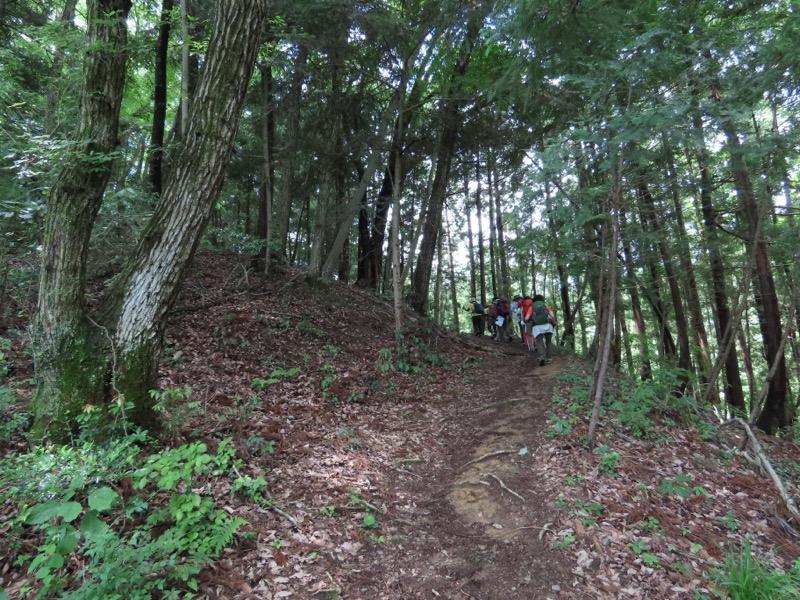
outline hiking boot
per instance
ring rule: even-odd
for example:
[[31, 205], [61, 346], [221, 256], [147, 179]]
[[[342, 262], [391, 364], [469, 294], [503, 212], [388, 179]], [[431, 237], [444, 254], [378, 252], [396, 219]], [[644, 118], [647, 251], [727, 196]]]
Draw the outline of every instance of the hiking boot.
[[546, 358], [545, 363], [547, 364], [551, 364], [553, 361], [553, 359], [551, 358]]
[[546, 362], [546, 360], [544, 356], [540, 356], [538, 362], [539, 362], [539, 366], [544, 366]]

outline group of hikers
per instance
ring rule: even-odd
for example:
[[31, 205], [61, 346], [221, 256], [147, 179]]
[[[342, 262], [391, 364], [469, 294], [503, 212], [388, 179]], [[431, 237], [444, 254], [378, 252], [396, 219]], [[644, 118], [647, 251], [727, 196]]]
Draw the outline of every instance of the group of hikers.
[[530, 339], [529, 348], [536, 349], [540, 366], [552, 362], [552, 354], [551, 343], [556, 321], [554, 311], [546, 304], [542, 295], [536, 294], [532, 296], [515, 295], [510, 303], [503, 297], [494, 297], [492, 303], [485, 307], [476, 297], [471, 297], [469, 304], [463, 308], [471, 314], [474, 336], [483, 337], [487, 328], [494, 342], [513, 342], [515, 323], [523, 344], [527, 344]]

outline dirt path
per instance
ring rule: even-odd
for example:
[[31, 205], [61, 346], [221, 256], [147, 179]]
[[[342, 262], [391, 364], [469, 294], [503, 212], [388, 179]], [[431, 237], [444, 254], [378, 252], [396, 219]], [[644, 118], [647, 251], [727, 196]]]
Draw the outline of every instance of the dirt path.
[[377, 545], [363, 566], [345, 579], [341, 598], [386, 599], [431, 598], [493, 600], [563, 598], [571, 580], [570, 566], [551, 542], [558, 523], [553, 503], [557, 490], [549, 489], [542, 474], [547, 459], [537, 452], [547, 424], [554, 378], [563, 367], [563, 359], [557, 358], [553, 364], [538, 368], [532, 355], [523, 352], [515, 344], [502, 350], [474, 371], [476, 378], [461, 397], [445, 406], [436, 422], [418, 424], [429, 429], [434, 451], [419, 463], [399, 465], [394, 483], [397, 501], [382, 519], [389, 534], [386, 545]]

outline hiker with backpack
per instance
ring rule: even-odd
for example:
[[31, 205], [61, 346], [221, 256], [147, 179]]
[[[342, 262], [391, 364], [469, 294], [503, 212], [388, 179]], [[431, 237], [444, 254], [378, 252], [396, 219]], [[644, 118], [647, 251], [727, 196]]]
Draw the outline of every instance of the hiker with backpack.
[[538, 294], [532, 298], [532, 332], [536, 340], [536, 344], [539, 354], [538, 360], [540, 367], [552, 362], [552, 355], [551, 344], [556, 320], [553, 310], [546, 304], [542, 295]]
[[484, 336], [484, 306], [478, 301], [476, 297], [472, 297], [469, 304], [463, 309], [470, 313], [472, 321], [474, 335], [480, 337]]
[[525, 344], [525, 326], [522, 314], [522, 304], [523, 298], [519, 295], [514, 295], [511, 307], [511, 312], [514, 316], [514, 320], [518, 326], [522, 343]]
[[525, 294], [520, 303], [522, 324], [524, 329], [525, 334], [523, 338], [527, 343], [528, 349], [532, 352], [535, 348], [535, 337], [532, 332], [533, 324], [533, 301], [531, 297]]
[[496, 310], [496, 302], [497, 298], [495, 297], [492, 303], [488, 305], [485, 309], [485, 318], [487, 327], [490, 333], [491, 339], [496, 339], [496, 326], [495, 324], [497, 315]]
[[504, 298], [500, 297], [495, 299], [494, 304], [496, 315], [495, 326], [497, 342], [511, 342], [511, 334], [510, 321], [511, 314], [508, 301]]

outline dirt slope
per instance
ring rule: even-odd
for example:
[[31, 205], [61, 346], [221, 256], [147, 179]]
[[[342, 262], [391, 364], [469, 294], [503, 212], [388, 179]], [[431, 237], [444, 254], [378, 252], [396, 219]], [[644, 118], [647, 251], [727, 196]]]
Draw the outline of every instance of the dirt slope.
[[[246, 456], [251, 476], [266, 475], [275, 511], [232, 500], [230, 508], [250, 521], [257, 539], [234, 550], [208, 577], [207, 596], [219, 598], [464, 598], [546, 598], [567, 581], [569, 570], [559, 552], [550, 548], [551, 534], [534, 528], [554, 522], [553, 493], [537, 474], [537, 450], [558, 363], [540, 369], [519, 343], [497, 345], [487, 338], [456, 337], [408, 313], [408, 352], [399, 356], [392, 337], [390, 304], [359, 289], [338, 285], [309, 287], [298, 277], [244, 278], [244, 270], [224, 266], [221, 257], [203, 255], [171, 325], [171, 359], [165, 366], [162, 387], [190, 385], [206, 412], [181, 428], [184, 433], [193, 425], [205, 435], [232, 435]], [[301, 372], [254, 394], [252, 381], [294, 368]], [[251, 452], [258, 438], [275, 444], [273, 454]], [[464, 466], [469, 461], [498, 450], [509, 452]]]

